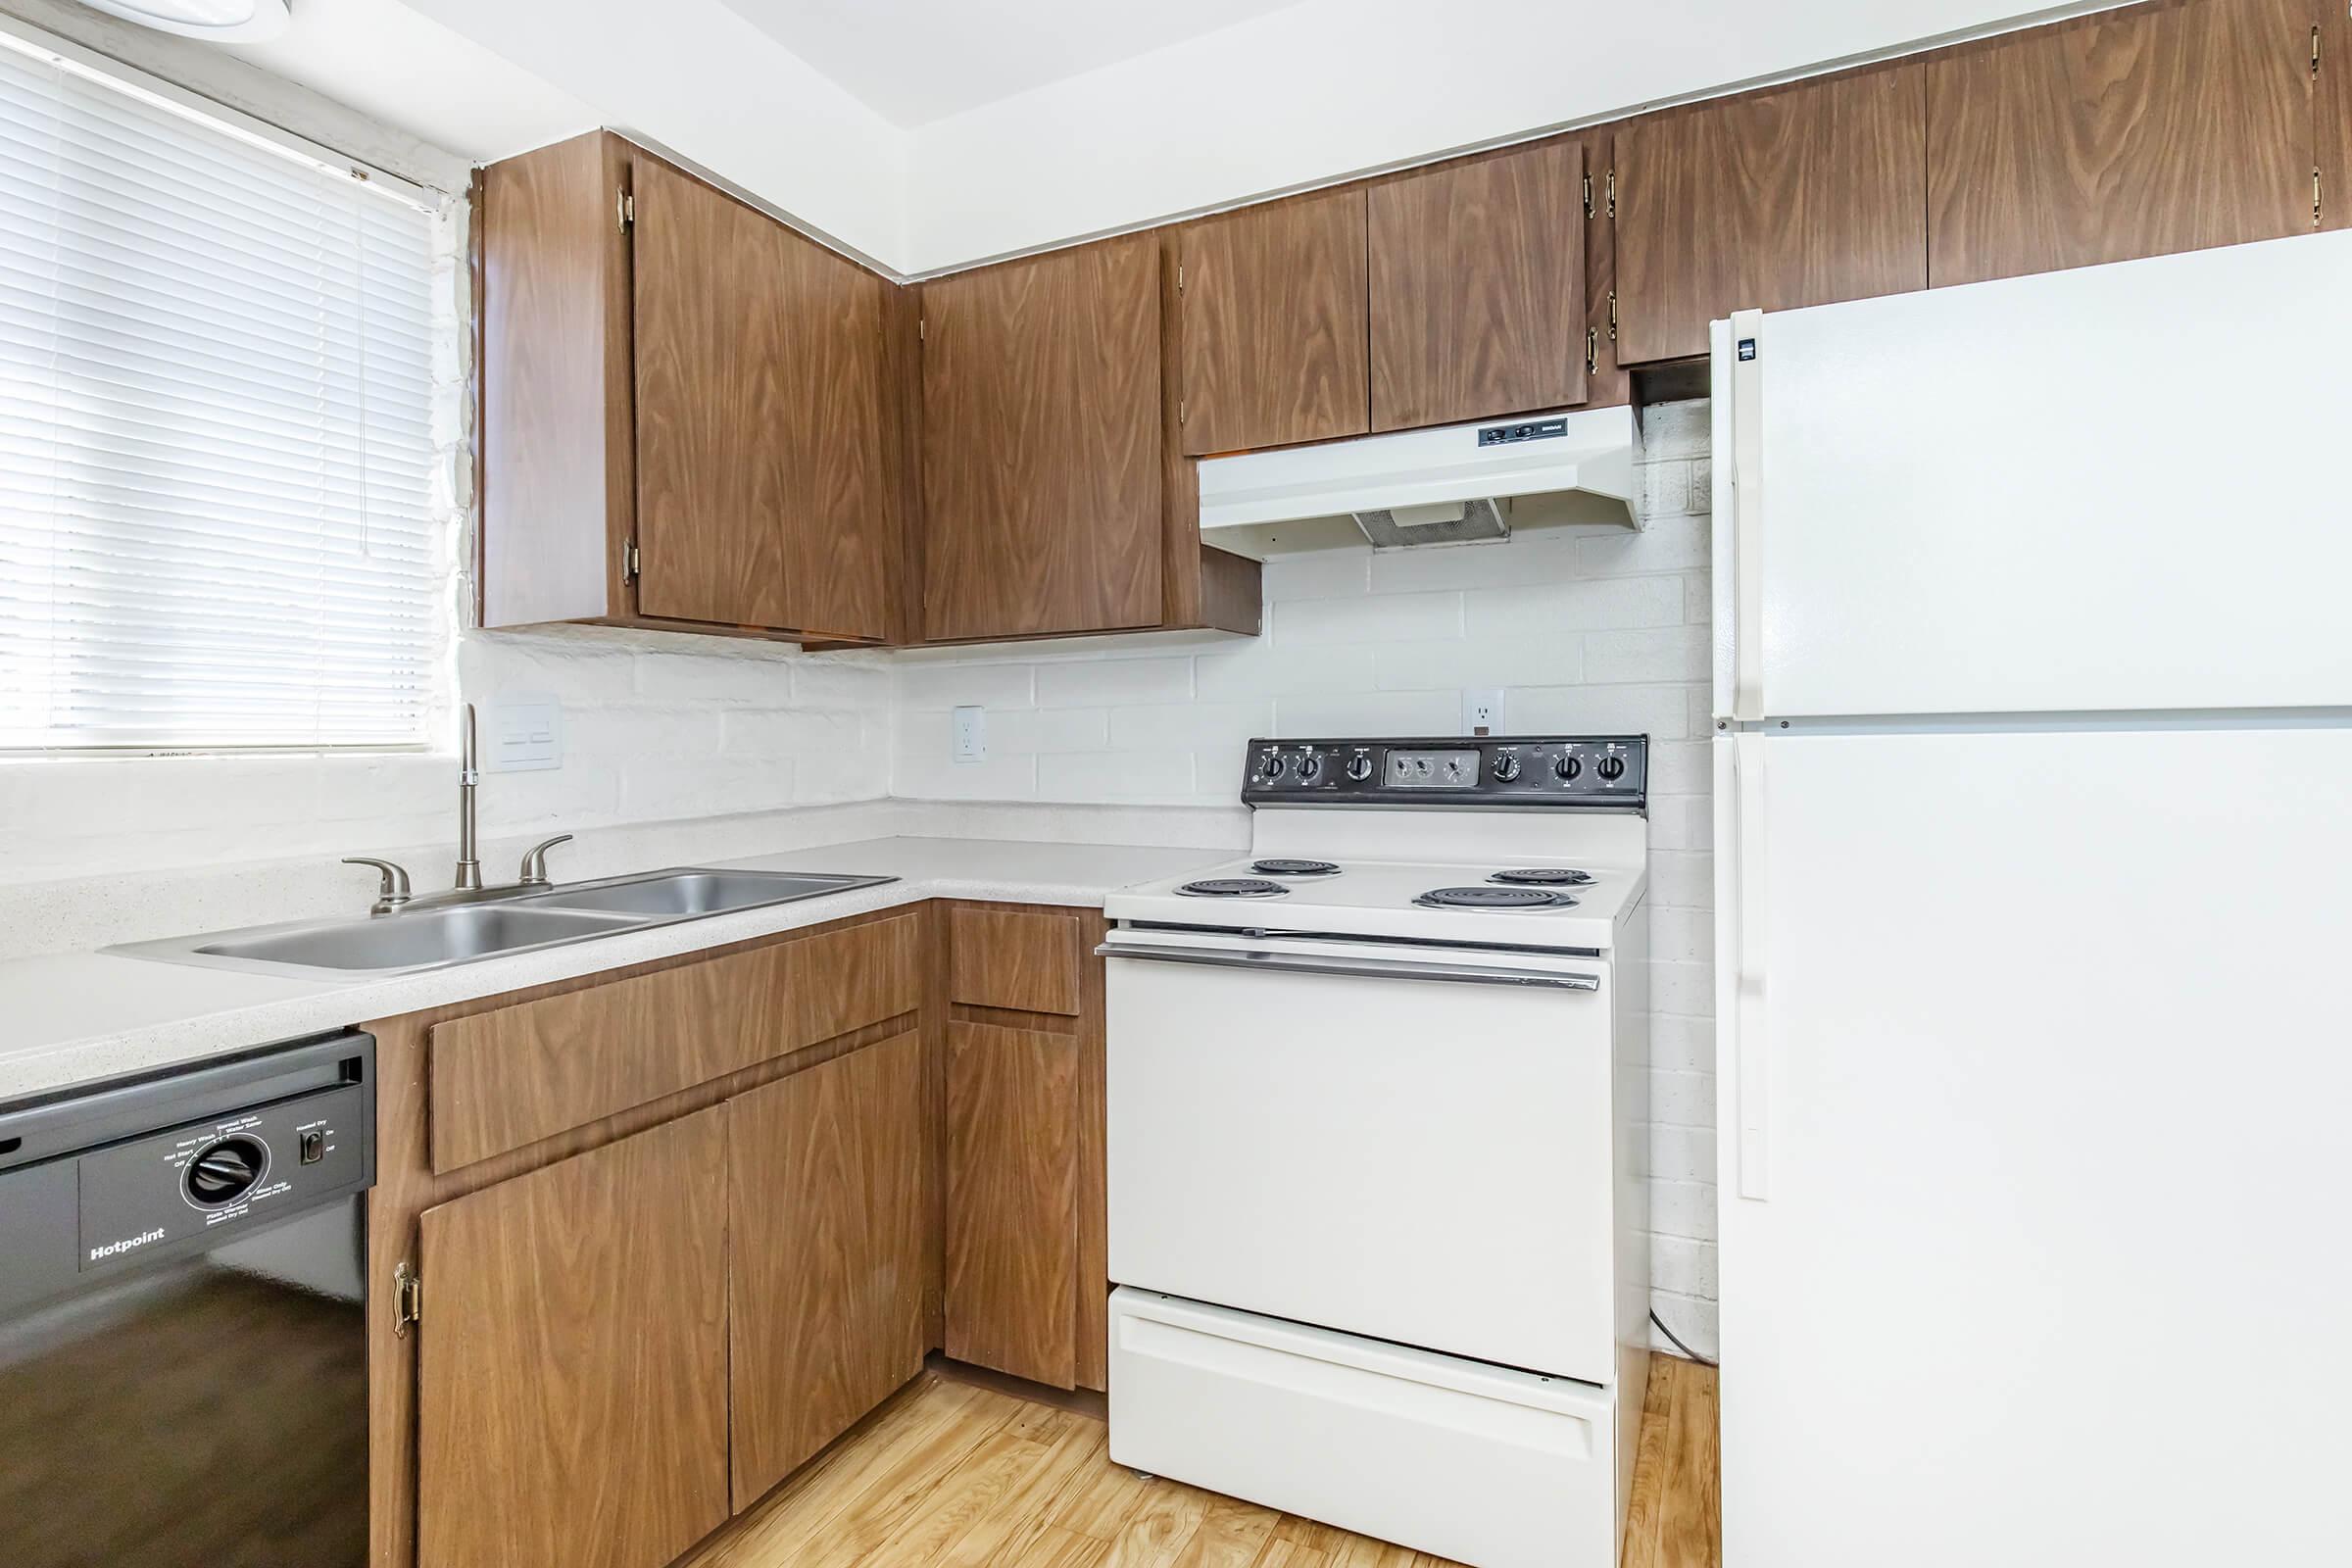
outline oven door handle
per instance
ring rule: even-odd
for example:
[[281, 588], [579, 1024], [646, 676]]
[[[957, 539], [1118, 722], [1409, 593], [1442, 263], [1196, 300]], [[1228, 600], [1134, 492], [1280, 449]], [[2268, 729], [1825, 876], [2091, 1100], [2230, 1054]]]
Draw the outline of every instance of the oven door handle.
[[1591, 993], [1600, 990], [1600, 978], [1594, 974], [1396, 959], [1368, 959], [1332, 956], [1292, 955], [1268, 950], [1122, 945], [1110, 941], [1095, 949], [1097, 956], [1282, 973], [1543, 988]]

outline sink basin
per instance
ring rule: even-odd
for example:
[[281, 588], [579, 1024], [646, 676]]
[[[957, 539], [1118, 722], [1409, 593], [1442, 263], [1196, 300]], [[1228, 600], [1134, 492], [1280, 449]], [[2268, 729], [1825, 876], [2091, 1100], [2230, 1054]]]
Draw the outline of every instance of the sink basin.
[[640, 922], [603, 918], [587, 913], [485, 903], [200, 944], [192, 955], [343, 971], [378, 971], [454, 963], [632, 928]]
[[688, 917], [739, 910], [804, 898], [870, 882], [866, 877], [724, 870], [679, 870], [536, 896], [529, 902], [532, 908]]
[[413, 972], [595, 939], [894, 881], [894, 877], [689, 868], [669, 869], [541, 891], [493, 889], [477, 903], [433, 904], [376, 917], [361, 915], [122, 945], [109, 952], [161, 961], [310, 978]]

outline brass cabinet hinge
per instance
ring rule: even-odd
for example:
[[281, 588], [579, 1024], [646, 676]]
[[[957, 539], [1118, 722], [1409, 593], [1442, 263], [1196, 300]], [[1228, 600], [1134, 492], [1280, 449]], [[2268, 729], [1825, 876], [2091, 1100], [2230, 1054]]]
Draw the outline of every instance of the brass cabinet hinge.
[[1612, 287], [1608, 292], [1608, 321], [1609, 339], [1613, 344], [1618, 341], [1618, 303], [1616, 290]]
[[2315, 79], [2321, 73], [2322, 56], [2321, 28], [2315, 24], [2310, 30], [2310, 73]]
[[1597, 350], [1598, 334], [1596, 328], [1588, 327], [1588, 344], [1587, 370], [1589, 375], [1597, 375]]
[[1594, 216], [1594, 188], [1592, 174], [1588, 171], [1582, 177], [1582, 195], [1585, 216], [1589, 219]]
[[1181, 262], [1178, 269], [1176, 283], [1177, 292], [1181, 295], [1185, 292], [1186, 284], [1186, 268]]
[[397, 1264], [394, 1277], [392, 1329], [396, 1338], [405, 1337], [410, 1328], [421, 1324], [421, 1276], [405, 1260]]
[[927, 318], [918, 318], [918, 341], [927, 341]]
[[616, 226], [624, 231], [630, 228], [633, 223], [635, 214], [633, 194], [624, 188], [617, 192], [616, 201]]
[[1606, 174], [1606, 216], [1613, 220], [1617, 215], [1617, 184], [1615, 172], [1613, 168]]
[[625, 583], [636, 583], [641, 575], [641, 558], [638, 543], [632, 539], [624, 542], [623, 557], [623, 577]]
[[2321, 170], [2315, 166], [2312, 176], [2313, 212], [2313, 225], [2315, 229], [2322, 227], [2324, 207], [2323, 198], [2323, 174]]
[[1186, 422], [1187, 413], [1186, 401], [1180, 397], [1179, 404], [1179, 422], [1180, 426]]

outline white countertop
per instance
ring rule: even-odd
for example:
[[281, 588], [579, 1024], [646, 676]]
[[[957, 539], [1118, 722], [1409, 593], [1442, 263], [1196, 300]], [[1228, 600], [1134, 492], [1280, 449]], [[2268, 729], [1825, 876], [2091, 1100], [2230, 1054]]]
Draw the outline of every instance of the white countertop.
[[941, 898], [1101, 907], [1109, 892], [1229, 858], [1231, 851], [899, 836], [703, 863], [731, 867], [897, 876], [898, 881], [782, 905], [655, 927], [564, 947], [404, 975], [311, 981], [212, 969], [100, 953], [58, 955], [0, 963], [0, 1103], [44, 1092], [731, 944], [858, 914]]

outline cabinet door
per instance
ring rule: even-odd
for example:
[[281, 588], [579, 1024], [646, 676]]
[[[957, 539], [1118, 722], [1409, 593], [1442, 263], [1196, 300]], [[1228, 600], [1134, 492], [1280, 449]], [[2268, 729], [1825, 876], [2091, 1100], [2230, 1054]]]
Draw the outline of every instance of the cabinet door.
[[641, 160], [634, 169], [634, 281], [641, 612], [650, 616], [803, 631], [855, 640], [884, 637], [899, 523], [883, 380], [884, 314], [889, 284], [741, 203], [658, 164]]
[[730, 1102], [731, 1320], [734, 1508], [740, 1512], [918, 1372], [926, 1349], [922, 1312], [925, 1268], [924, 1153], [920, 1037], [912, 1031], [762, 1086]]
[[1370, 189], [1372, 428], [1384, 431], [1581, 403], [1587, 394], [1585, 281], [1584, 146], [1571, 140], [1447, 166], [1383, 183]]
[[2320, 20], [2315, 0], [2197, 0], [2193, 3], [2129, 8], [2073, 24], [2030, 30], [1938, 58], [1929, 66], [1928, 173], [1932, 283], [1951, 284], [2280, 236], [2312, 228], [2312, 28]]
[[1135, 235], [949, 276], [923, 285], [922, 432], [925, 522], [925, 626], [930, 639], [947, 640], [1093, 631], [1158, 624], [1162, 603], [1158, 261], [1154, 237]]
[[1074, 1387], [1078, 1374], [1076, 1295], [1079, 1046], [1075, 1036], [961, 1021], [950, 1024], [947, 1098], [946, 1350], [951, 1356], [1060, 1388]]
[[418, 1220], [426, 1306], [418, 1350], [418, 1568], [661, 1568], [728, 1517], [726, 1110], [716, 1106], [423, 1211]]
[[1905, 65], [1690, 106], [1632, 122], [1617, 133], [1615, 162], [1618, 225], [1616, 254], [1621, 363], [1633, 364], [1704, 354], [1709, 322], [1740, 308], [1788, 309], [1923, 288], [1928, 274], [1924, 186], [1924, 67]]
[[1179, 233], [1183, 339], [1182, 452], [1192, 456], [1362, 434], [1368, 429], [1366, 202], [1360, 187], [1247, 208], [1186, 228]]

